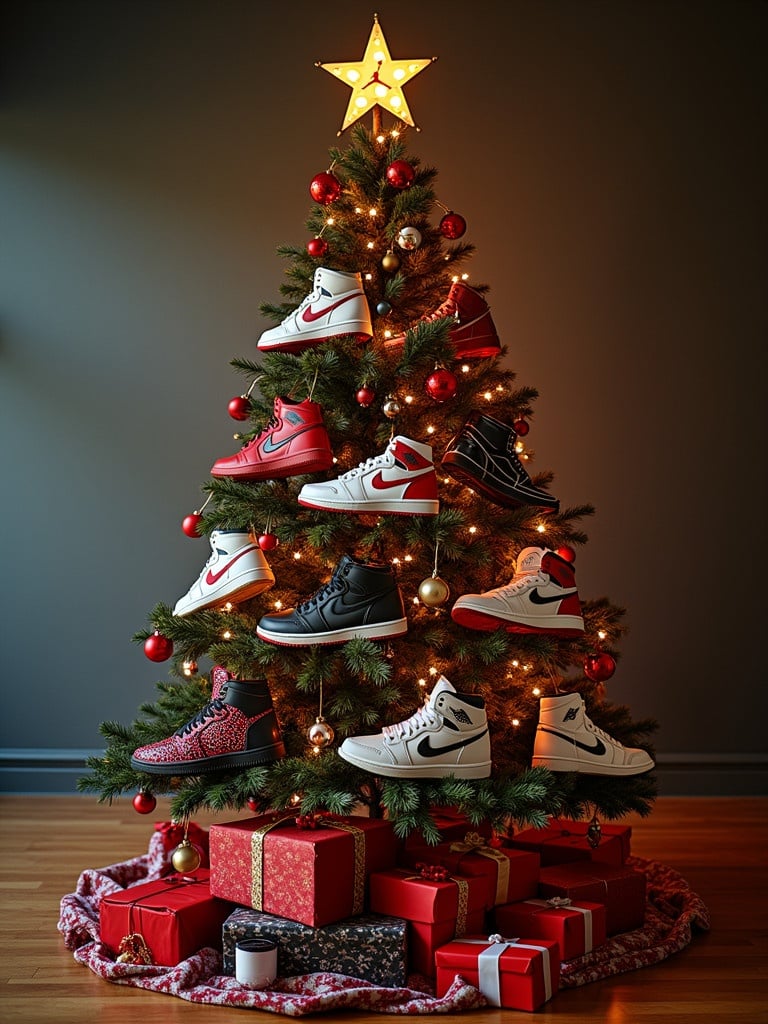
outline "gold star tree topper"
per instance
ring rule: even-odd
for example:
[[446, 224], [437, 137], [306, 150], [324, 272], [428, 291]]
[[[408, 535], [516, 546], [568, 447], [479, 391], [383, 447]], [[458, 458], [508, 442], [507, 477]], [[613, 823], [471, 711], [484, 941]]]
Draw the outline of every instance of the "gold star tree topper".
[[375, 112], [377, 106], [387, 111], [417, 130], [403, 91], [403, 86], [438, 58], [392, 59], [384, 34], [378, 22], [378, 15], [374, 15], [374, 22], [362, 60], [355, 62], [316, 63], [317, 67], [324, 69], [353, 89], [339, 135], [358, 119], [371, 110]]

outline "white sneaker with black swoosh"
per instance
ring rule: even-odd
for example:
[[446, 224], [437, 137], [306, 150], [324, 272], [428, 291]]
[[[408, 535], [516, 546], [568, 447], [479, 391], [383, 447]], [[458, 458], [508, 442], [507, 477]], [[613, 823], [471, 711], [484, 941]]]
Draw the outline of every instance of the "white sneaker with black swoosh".
[[558, 636], [580, 635], [585, 631], [579, 597], [575, 582], [573, 565], [549, 549], [528, 546], [519, 553], [514, 576], [508, 584], [481, 594], [465, 594], [456, 601], [451, 611], [452, 618], [461, 625], [471, 629], [492, 631], [500, 627], [515, 633], [537, 633]]
[[534, 744], [532, 767], [545, 767], [556, 772], [577, 772], [596, 775], [625, 776], [646, 772], [654, 768], [654, 761], [645, 750], [626, 747], [596, 726], [586, 714], [583, 698], [577, 692], [552, 698], [541, 698], [540, 713]]
[[340, 756], [353, 765], [380, 776], [409, 779], [455, 777], [469, 779], [490, 777], [491, 755], [485, 704], [481, 697], [457, 692], [445, 677], [441, 676], [426, 703], [406, 721], [384, 727], [380, 734], [345, 739], [338, 751]]

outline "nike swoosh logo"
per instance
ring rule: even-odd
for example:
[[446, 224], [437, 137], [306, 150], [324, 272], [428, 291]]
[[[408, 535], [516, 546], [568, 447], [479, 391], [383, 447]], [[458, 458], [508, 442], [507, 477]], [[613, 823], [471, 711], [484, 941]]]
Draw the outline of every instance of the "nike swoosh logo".
[[384, 479], [381, 471], [378, 471], [371, 480], [371, 486], [375, 489], [386, 489], [398, 486], [401, 486], [409, 481], [401, 479], [387, 480]]
[[310, 305], [302, 314], [302, 320], [307, 323], [313, 322], [321, 318], [347, 302], [357, 297], [359, 293], [353, 294], [340, 299], [321, 310], [313, 311]]
[[606, 753], [606, 747], [599, 738], [595, 738], [595, 744], [590, 746], [575, 739], [570, 735], [543, 726], [539, 726], [540, 730], [562, 739], [577, 746], [581, 749], [589, 753], [600, 756]]
[[309, 429], [305, 424], [302, 428], [283, 440], [276, 442], [273, 441], [271, 435], [266, 437], [262, 445], [262, 450], [266, 453], [271, 453], [286, 445], [302, 433]]
[[431, 744], [431, 736], [424, 736], [417, 746], [416, 750], [419, 755], [426, 758], [441, 756], [443, 754], [457, 750], [469, 745], [485, 736], [487, 728], [475, 737], [437, 748], [433, 748]]
[[231, 567], [236, 561], [244, 555], [257, 549], [257, 545], [250, 545], [237, 553], [222, 569], [215, 573], [209, 570], [205, 577], [205, 581], [209, 586], [218, 581]]
[[541, 605], [552, 603], [563, 600], [566, 597], [577, 592], [575, 588], [563, 591], [559, 594], [547, 597], [540, 594], [538, 589], [534, 588], [528, 596], [531, 603]]

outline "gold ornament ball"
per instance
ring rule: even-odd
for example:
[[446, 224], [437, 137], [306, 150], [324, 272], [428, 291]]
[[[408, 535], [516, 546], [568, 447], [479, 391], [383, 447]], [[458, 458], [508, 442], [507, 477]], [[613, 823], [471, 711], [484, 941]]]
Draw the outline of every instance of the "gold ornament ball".
[[450, 595], [450, 590], [446, 582], [439, 577], [431, 577], [422, 581], [418, 590], [418, 595], [421, 602], [429, 607], [437, 607], [445, 603], [448, 599]]
[[185, 839], [176, 847], [171, 856], [171, 862], [175, 870], [180, 873], [185, 873], [194, 871], [200, 866], [201, 860], [201, 856], [199, 850], [191, 844], [189, 840]]
[[307, 731], [307, 736], [309, 741], [314, 747], [323, 748], [330, 745], [336, 736], [332, 727], [328, 725], [322, 716], [318, 716], [313, 724]]
[[391, 397], [383, 404], [383, 412], [386, 417], [393, 419], [397, 417], [401, 411], [401, 407], [398, 401]]
[[389, 251], [383, 256], [381, 263], [384, 270], [388, 272], [394, 272], [398, 270], [400, 266], [400, 259], [393, 251]]

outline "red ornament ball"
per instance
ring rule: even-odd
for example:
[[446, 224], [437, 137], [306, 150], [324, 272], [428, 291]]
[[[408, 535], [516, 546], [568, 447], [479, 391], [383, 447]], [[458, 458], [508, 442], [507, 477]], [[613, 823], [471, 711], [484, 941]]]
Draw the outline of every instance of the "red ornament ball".
[[308, 242], [306, 248], [309, 255], [315, 258], [322, 258], [327, 252], [329, 247], [327, 241], [320, 237], [315, 237]]
[[571, 563], [574, 563], [576, 558], [576, 553], [573, 547], [569, 545], [564, 545], [557, 548], [555, 553], [563, 559]]
[[450, 211], [444, 215], [439, 224], [439, 228], [443, 236], [452, 240], [457, 239], [463, 236], [467, 227], [465, 219], [460, 215]]
[[275, 535], [269, 532], [266, 532], [258, 536], [257, 542], [260, 549], [264, 551], [275, 549], [279, 544], [279, 538]]
[[375, 392], [370, 386], [363, 386], [356, 392], [356, 401], [361, 407], [366, 408], [372, 404], [375, 398]]
[[135, 796], [132, 801], [135, 811], [140, 814], [150, 814], [155, 810], [157, 801], [153, 794], [147, 791], [141, 790]]
[[425, 383], [425, 389], [428, 395], [436, 402], [441, 403], [451, 399], [456, 393], [458, 385], [458, 381], [455, 375], [450, 371], [444, 368], [438, 368], [428, 377]]
[[314, 201], [321, 205], [329, 205], [338, 199], [342, 191], [342, 186], [338, 179], [329, 171], [324, 171], [316, 175], [311, 181], [309, 190]]
[[168, 660], [173, 654], [173, 642], [156, 630], [153, 634], [146, 639], [144, 643], [144, 652], [147, 658], [154, 662], [162, 662]]
[[231, 418], [240, 421], [248, 420], [250, 413], [250, 401], [246, 396], [242, 395], [232, 398], [228, 404], [228, 412]]
[[260, 810], [260, 807], [258, 803], [252, 796], [247, 799], [247, 805], [250, 810], [255, 813], [258, 814]]
[[592, 682], [602, 682], [608, 679], [614, 674], [616, 667], [615, 659], [609, 654], [605, 652], [587, 655], [584, 662], [584, 673]]
[[530, 427], [529, 423], [524, 418], [519, 418], [513, 422], [513, 428], [519, 436], [525, 436], [529, 433]]
[[393, 187], [401, 190], [410, 187], [413, 183], [415, 179], [415, 170], [410, 164], [403, 160], [396, 160], [387, 167], [386, 172], [386, 177], [389, 184]]
[[186, 536], [195, 539], [199, 538], [201, 534], [199, 530], [199, 526], [202, 520], [200, 513], [196, 512], [183, 517], [182, 526], [182, 530]]

